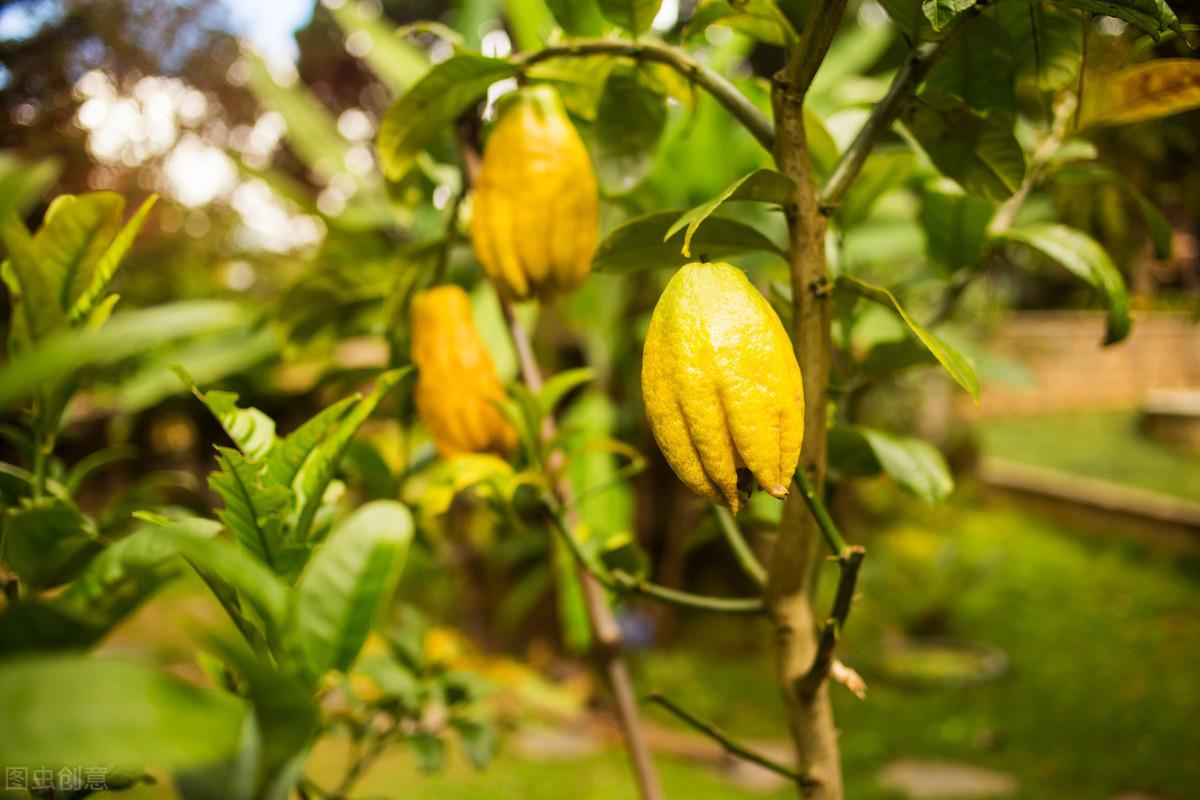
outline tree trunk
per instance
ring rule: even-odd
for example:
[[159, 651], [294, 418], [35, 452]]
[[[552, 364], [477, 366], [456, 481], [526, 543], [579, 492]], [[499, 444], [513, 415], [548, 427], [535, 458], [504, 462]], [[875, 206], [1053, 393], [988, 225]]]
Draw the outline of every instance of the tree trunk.
[[[801, 689], [801, 680], [813, 664], [817, 646], [816, 625], [809, 594], [821, 534], [798, 491], [793, 491], [786, 502], [768, 578], [765, 599], [775, 630], [776, 664], [797, 756], [797, 769], [811, 780], [802, 788], [805, 795], [816, 800], [840, 800], [843, 794], [837, 736], [828, 695], [828, 681], [822, 681], [814, 692]], [[791, 331], [798, 362], [802, 372], [805, 400], [805, 434], [801, 454], [801, 467], [809, 470], [819, 491], [823, 488], [826, 459], [826, 411], [831, 347], [829, 286], [825, 254], [826, 221], [819, 204], [803, 123], [803, 94], [785, 81], [778, 81], [773, 96], [777, 132], [774, 156], [779, 170], [797, 185], [791, 206], [786, 209], [789, 231], [791, 283], [793, 294]]]

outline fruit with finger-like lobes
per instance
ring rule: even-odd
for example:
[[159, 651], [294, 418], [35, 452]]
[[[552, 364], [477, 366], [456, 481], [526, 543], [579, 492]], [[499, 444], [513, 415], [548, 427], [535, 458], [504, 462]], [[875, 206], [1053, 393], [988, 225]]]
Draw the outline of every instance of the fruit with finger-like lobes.
[[778, 498], [786, 497], [799, 457], [804, 427], [804, 400], [801, 374], [789, 338], [773, 308], [741, 270], [725, 263], [692, 263], [681, 268], [670, 280], [654, 310], [644, 346], [642, 384], [646, 412], [654, 437], [676, 475], [695, 492], [736, 512], [742, 500], [738, 487], [747, 488], [751, 474], [763, 490]]
[[411, 303], [412, 359], [418, 369], [415, 396], [417, 410], [430, 431], [439, 455], [448, 457], [465, 452], [508, 453], [516, 444], [516, 433], [495, 403], [506, 396], [497, 377], [491, 357], [475, 325], [466, 293], [458, 286], [446, 285], [416, 293]]
[[553, 88], [544, 84], [521, 89], [504, 102], [495, 126], [485, 146], [474, 192], [471, 231], [475, 254], [503, 298], [516, 301], [537, 298], [544, 302], [574, 290], [586, 279], [598, 240], [598, 190], [593, 168], [584, 145]]

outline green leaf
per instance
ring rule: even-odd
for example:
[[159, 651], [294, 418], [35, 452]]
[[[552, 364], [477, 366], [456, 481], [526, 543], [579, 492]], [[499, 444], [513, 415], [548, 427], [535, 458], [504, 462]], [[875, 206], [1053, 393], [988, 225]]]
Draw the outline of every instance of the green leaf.
[[[33, 239], [22, 222], [13, 215], [0, 220], [0, 237], [8, 256], [8, 264], [15, 279], [16, 287], [10, 282], [10, 291], [14, 296], [13, 304], [21, 318], [19, 328], [15, 328], [14, 333], [23, 348], [27, 348], [32, 342], [39, 341], [65, 326], [65, 317], [57, 296], [57, 281], [52, 281], [38, 262]], [[0, 397], [4, 394], [4, 389], [0, 388]], [[6, 383], [0, 381], [0, 387], [4, 387]]]
[[360, 398], [353, 396], [338, 400], [319, 412], [277, 443], [269, 455], [266, 475], [271, 482], [290, 488], [305, 462], [326, 436], [336, 429], [338, 424]]
[[176, 768], [218, 761], [229, 756], [237, 745], [246, 709], [243, 701], [227, 693], [199, 688], [132, 661], [72, 655], [24, 657], [0, 662], [0, 708], [4, 708], [4, 725], [0, 727], [0, 762], [7, 766], [56, 768], [84, 764], [134, 768], [146, 766]]
[[939, 181], [924, 188], [919, 218], [925, 235], [927, 252], [931, 260], [951, 272], [975, 265], [981, 260], [988, 240], [987, 228], [995, 212], [995, 205], [983, 199], [965, 194], [953, 183]]
[[915, 43], [922, 40], [931, 29], [929, 21], [923, 11], [924, 0], [878, 0], [898, 29], [902, 32], [909, 43]]
[[100, 301], [125, 257], [131, 248], [145, 221], [157, 200], [157, 195], [150, 195], [116, 235], [89, 272], [84, 264], [76, 275], [75, 285], [65, 299], [70, 322], [77, 323], [86, 320]]
[[42, 225], [34, 236], [34, 259], [56, 291], [60, 308], [67, 311], [90, 284], [96, 265], [118, 232], [125, 205], [124, 197], [112, 192], [95, 192], [82, 195], [60, 195], [51, 202]]
[[451, 723], [458, 733], [462, 749], [468, 760], [474, 768], [480, 770], [484, 769], [491, 763], [497, 749], [498, 737], [495, 727], [487, 722], [461, 718], [451, 719]]
[[759, 41], [790, 50], [797, 43], [799, 37], [794, 27], [782, 9], [772, 0], [701, 0], [687, 25], [687, 36], [703, 36], [709, 25], [718, 24], [731, 28]]
[[18, 508], [10, 509], [3, 517], [2, 541], [4, 560], [28, 589], [39, 590], [58, 585], [72, 578], [103, 546], [92, 529], [89, 520], [72, 505], [60, 500], [46, 498]]
[[1018, 79], [1032, 82], [1041, 91], [1054, 91], [1068, 87], [1075, 82], [1082, 63], [1082, 29], [1079, 17], [1076, 13], [1056, 11], [1035, 0], [1014, 0], [997, 4], [992, 12], [996, 20], [1008, 33], [1008, 37], [1013, 46], [1013, 57]]
[[186, 535], [169, 527], [158, 528], [158, 535], [175, 546], [179, 553], [203, 575], [209, 572], [220, 577], [224, 583], [241, 593], [269, 627], [278, 629], [287, 615], [289, 598], [283, 584], [257, 559], [225, 540], [213, 538], [209, 539]]
[[5, 218], [11, 213], [20, 218], [24, 218], [26, 213], [37, 200], [52, 186], [60, 171], [60, 165], [53, 159], [35, 160], [16, 156], [9, 152], [0, 152], [0, 219]]
[[205, 392], [196, 387], [189, 376], [180, 369], [176, 372], [192, 390], [193, 394], [208, 408], [240, 451], [250, 460], [259, 460], [265, 458], [275, 445], [275, 422], [268, 416], [256, 408], [241, 408], [237, 406], [238, 397], [236, 393], [214, 390]]
[[984, 117], [958, 101], [951, 103], [944, 95], [933, 99], [928, 92], [922, 99], [934, 101], [914, 104], [905, 115], [906, 125], [933, 163], [942, 173], [956, 181], [970, 194], [997, 201], [1010, 197], [1021, 184], [1025, 173], [1024, 154], [1013, 133], [1014, 116], [996, 111]]
[[940, 31], [958, 14], [975, 5], [976, 0], [923, 0], [921, 7], [923, 14], [930, 22], [935, 31]]
[[969, 24], [961, 36], [931, 71], [926, 82], [927, 87], [937, 89], [960, 98], [970, 107], [980, 111], [995, 110], [1016, 111], [1014, 91], [1015, 69], [1012, 44], [1006, 29], [989, 16], [980, 16]]
[[1108, 322], [1104, 345], [1112, 344], [1120, 341], [1128, 335], [1132, 324], [1129, 314], [1127, 293], [1123, 278], [1111, 259], [1100, 244], [1083, 232], [1060, 224], [1039, 223], [1012, 228], [1001, 234], [1001, 238], [1029, 246], [1056, 262], [1092, 286], [1104, 296], [1108, 305]]
[[[621, 273], [658, 269], [674, 269], [697, 259], [682, 255], [682, 230], [664, 241], [666, 232], [682, 213], [679, 209], [651, 213], [634, 219], [617, 228], [600, 244], [593, 261], [593, 268], [598, 271]], [[782, 259], [784, 254], [775, 243], [750, 225], [721, 217], [710, 217], [692, 239], [691, 248], [698, 258], [717, 260], [740, 254], [758, 252], [772, 253]]]
[[597, 107], [593, 151], [596, 174], [601, 185], [608, 194], [619, 195], [629, 192], [644, 180], [654, 168], [656, 149], [665, 127], [667, 117], [666, 98], [636, 67], [618, 65], [609, 73]]
[[927, 330], [909, 315], [891, 291], [883, 287], [868, 283], [852, 276], [843, 274], [838, 280], [838, 286], [843, 287], [864, 298], [880, 304], [893, 310], [902, 319], [909, 329], [947, 371], [955, 381], [978, 402], [980, 385], [974, 369], [968, 360], [956, 350]]
[[602, 32], [604, 25], [604, 21], [594, 0], [546, 0], [546, 4], [558, 23], [567, 34], [574, 36], [596, 36]]
[[180, 302], [117, 315], [102, 327], [64, 332], [47, 340], [34, 350], [22, 353], [8, 364], [0, 368], [0, 409], [6, 408], [40, 390], [91, 366], [115, 363], [179, 339], [247, 324], [249, 312], [238, 304], [225, 301], [196, 301]]
[[1183, 34], [1178, 18], [1164, 0], [1058, 0], [1061, 5], [1093, 13], [1115, 17], [1130, 23], [1150, 35], [1156, 43], [1162, 34], [1172, 31]]
[[458, 54], [435, 66], [415, 85], [388, 108], [379, 131], [377, 145], [382, 170], [389, 180], [398, 181], [405, 175], [417, 154], [424, 150], [438, 133], [448, 129], [454, 120], [486, 94], [490, 84], [517, 75], [517, 68], [508, 62], [475, 54]]
[[543, 415], [550, 415], [570, 392], [592, 381], [595, 377], [595, 371], [588, 366], [559, 372], [547, 380], [536, 396]]
[[413, 753], [419, 768], [424, 774], [432, 774], [441, 770], [444, 766], [446, 750], [445, 742], [436, 734], [419, 732], [407, 738], [406, 740]]
[[1120, 125], [1156, 119], [1200, 108], [1200, 60], [1193, 58], [1157, 59], [1104, 77], [1085, 88], [1080, 125], [1089, 126]]
[[686, 231], [668, 235], [667, 228], [679, 223], [681, 212], [672, 210], [655, 212], [636, 218], [614, 230], [598, 249], [594, 266], [598, 269], [621, 272], [651, 268], [674, 268], [697, 258], [713, 260], [739, 254], [759, 252], [772, 254], [784, 258], [785, 254], [773, 241], [750, 225], [726, 217], [705, 216], [703, 230], [695, 229], [689, 242], [689, 255], [682, 252]]
[[916, 161], [913, 152], [906, 148], [878, 148], [868, 156], [859, 174], [846, 193], [836, 213], [837, 220], [844, 230], [866, 221], [875, 204], [886, 194], [901, 185], [912, 176]]
[[597, 0], [601, 12], [606, 19], [632, 33], [639, 34], [648, 30], [659, 9], [661, 0]]
[[82, 610], [95, 609], [124, 596], [144, 594], [137, 586], [146, 583], [149, 575], [178, 553], [177, 541], [181, 536], [207, 540], [217, 535], [221, 526], [213, 520], [190, 518], [162, 525], [145, 526], [112, 544], [90, 562], [60, 597], [65, 604]]
[[346, 2], [338, 4], [329, 4], [325, 8], [347, 37], [354, 36], [363, 40], [364, 59], [374, 73], [393, 95], [403, 92], [423, 76], [429, 69], [428, 57], [421, 49], [402, 38], [387, 21], [387, 17], [379, 15], [370, 5], [357, 2]]
[[243, 548], [254, 555], [278, 574], [286, 574], [285, 551], [288, 544], [284, 538], [284, 523], [291, 504], [291, 493], [275, 483], [265, 487], [262, 480], [262, 466], [250, 463], [240, 452], [227, 448], [217, 447], [220, 470], [210, 474], [208, 482], [211, 489], [221, 496], [227, 506], [217, 514], [235, 536]]
[[316, 552], [298, 584], [293, 624], [311, 676], [317, 678], [330, 670], [347, 670], [355, 660], [376, 616], [398, 580], [413, 532], [412, 518], [407, 508], [396, 501], [375, 501], [361, 507], [340, 523]]
[[1114, 170], [1098, 164], [1080, 164], [1072, 163], [1059, 168], [1053, 175], [1055, 181], [1060, 184], [1073, 184], [1100, 181], [1114, 184], [1126, 193], [1137, 205], [1141, 213], [1154, 247], [1155, 258], [1164, 260], [1172, 257], [1173, 228], [1154, 203], [1125, 177]]
[[327, 435], [305, 460], [292, 484], [296, 504], [301, 512], [292, 533], [298, 542], [306, 541], [311, 531], [311, 525], [323, 500], [323, 496], [339, 465], [343, 454], [359, 428], [371, 415], [391, 390], [402, 380], [412, 372], [412, 366], [385, 372], [378, 377], [375, 389], [370, 393], [356, 402], [338, 422], [336, 427]]
[[681, 251], [684, 256], [691, 257], [691, 243], [701, 224], [726, 202], [741, 201], [761, 202], [784, 206], [790, 202], [795, 188], [794, 181], [772, 169], [759, 169], [740, 178], [711, 200], [682, 213], [663, 235], [662, 239], [665, 243], [685, 228]]
[[843, 426], [843, 430], [861, 437], [871, 451], [880, 467], [897, 485], [927, 503], [932, 504], [942, 501], [953, 491], [954, 485], [952, 476], [942, 454], [932, 444], [920, 439], [896, 436], [876, 429], [858, 426]]

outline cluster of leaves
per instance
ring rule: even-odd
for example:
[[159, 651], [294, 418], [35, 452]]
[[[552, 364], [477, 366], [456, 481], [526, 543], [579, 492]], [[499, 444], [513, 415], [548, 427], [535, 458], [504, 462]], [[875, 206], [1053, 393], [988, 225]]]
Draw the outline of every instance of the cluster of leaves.
[[[144, 766], [173, 768], [183, 797], [284, 797], [299, 781], [306, 754], [318, 735], [347, 721], [324, 718], [320, 703], [331, 673], [348, 673], [399, 577], [414, 529], [407, 507], [393, 500], [375, 500], [345, 514], [336, 502], [336, 476], [359, 428], [411, 370], [382, 372], [371, 392], [336, 402], [286, 436], [276, 436], [274, 420], [255, 408], [239, 408], [234, 393], [193, 390], [226, 430], [235, 447], [219, 447], [210, 486], [225, 503], [217, 522], [166, 509], [143, 509], [101, 521], [81, 511], [74, 497], [87, 476], [124, 454], [99, 451], [66, 469], [53, 448], [67, 404], [83, 383], [78, 367], [110, 363], [175, 337], [205, 330], [197, 312], [215, 310], [215, 303], [186, 314], [177, 305], [109, 317], [117, 298], [104, 293], [154, 201], [150, 199], [123, 227], [123, 199], [110, 193], [57, 197], [34, 236], [10, 212], [1, 229], [9, 259], [2, 269], [15, 312], [9, 342], [14, 359], [2, 369], [5, 405], [29, 397], [27, 429], [6, 425], [4, 434], [30, 465], [0, 463], [0, 562], [6, 597], [0, 612], [0, 704], [7, 720], [0, 738], [0, 761], [44, 769], [83, 764], [106, 765], [107, 787], [120, 788], [141, 779]], [[84, 654], [186, 567], [190, 565], [228, 615], [241, 640], [216, 631], [198, 632], [216, 690], [187, 685], [141, 663]], [[431, 703], [453, 709], [451, 721], [475, 763], [486, 762], [494, 735], [475, 707], [482, 693], [465, 675], [421, 677], [427, 666], [396, 649], [372, 660], [393, 687], [403, 678], [428, 684], [418, 693], [358, 703], [357, 738], [377, 739], [378, 717], [389, 719], [387, 741], [409, 739], [425, 765], [446, 731], [422, 724]]]

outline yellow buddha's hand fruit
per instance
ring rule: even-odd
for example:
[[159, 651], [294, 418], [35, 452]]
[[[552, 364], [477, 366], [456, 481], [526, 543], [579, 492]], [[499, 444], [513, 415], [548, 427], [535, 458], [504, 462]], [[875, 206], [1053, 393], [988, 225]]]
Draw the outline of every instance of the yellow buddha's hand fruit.
[[475, 189], [471, 233], [476, 256], [502, 296], [512, 301], [536, 297], [544, 301], [576, 289], [587, 277], [598, 238], [598, 189], [587, 151], [554, 89], [543, 84], [519, 90], [505, 105], [486, 144]]
[[475, 325], [466, 293], [457, 286], [445, 285], [417, 293], [411, 302], [412, 358], [418, 369], [415, 397], [418, 412], [430, 431], [439, 454], [446, 457], [465, 452], [505, 453], [515, 447], [515, 430], [492, 401], [504, 399], [505, 392], [496, 375], [491, 357]]
[[778, 498], [785, 497], [798, 461], [804, 426], [804, 401], [801, 374], [788, 337], [776, 313], [740, 270], [724, 263], [692, 263], [681, 268], [668, 283], [653, 312], [644, 347], [642, 383], [646, 411], [653, 434], [672, 469], [684, 483], [700, 495], [738, 511], [738, 470], [747, 469], [765, 491]]

